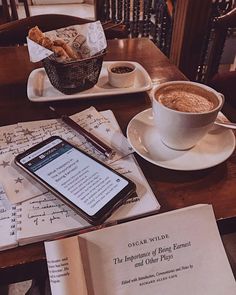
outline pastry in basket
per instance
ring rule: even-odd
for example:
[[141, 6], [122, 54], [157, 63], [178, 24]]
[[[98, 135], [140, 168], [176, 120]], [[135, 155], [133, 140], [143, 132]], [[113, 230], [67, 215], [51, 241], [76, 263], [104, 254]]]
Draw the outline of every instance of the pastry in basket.
[[54, 46], [58, 46], [63, 48], [68, 56], [73, 59], [80, 59], [81, 57], [80, 53], [75, 51], [76, 50], [74, 50], [67, 44], [62, 40], [57, 39], [59, 40], [54, 40], [53, 42]]
[[[42, 61], [42, 64], [52, 86], [64, 94], [70, 95], [76, 93], [92, 88], [97, 83], [102, 67], [104, 55], [105, 55], [106, 41], [104, 33], [103, 32], [102, 39], [99, 32], [103, 30], [100, 22], [86, 24], [75, 26], [71, 26], [50, 31], [43, 33], [37, 25], [29, 30], [27, 41], [32, 40], [33, 42], [28, 42], [28, 48], [31, 61], [35, 62]], [[42, 47], [35, 46], [34, 42], [42, 46], [46, 49], [44, 51]]]
[[29, 30], [28, 37], [35, 42], [48, 49], [54, 52], [57, 58], [58, 56], [62, 61], [65, 60], [74, 60], [81, 59], [81, 54], [68, 45], [66, 42], [60, 39], [54, 40], [49, 39], [51, 38], [46, 37], [44, 33], [36, 26]]
[[43, 39], [45, 36], [42, 31], [37, 27], [39, 26], [34, 26], [36, 27], [31, 28], [28, 33], [28, 37], [32, 40], [39, 44], [41, 44], [42, 37]]
[[88, 46], [86, 40], [88, 39], [82, 34], [77, 32], [75, 28], [73, 27], [69, 27], [67, 28], [63, 28], [56, 30], [56, 35], [60, 40], [64, 40], [67, 44], [71, 44], [70, 45], [69, 47], [78, 54], [80, 54], [81, 58], [86, 58], [90, 57], [90, 50]]

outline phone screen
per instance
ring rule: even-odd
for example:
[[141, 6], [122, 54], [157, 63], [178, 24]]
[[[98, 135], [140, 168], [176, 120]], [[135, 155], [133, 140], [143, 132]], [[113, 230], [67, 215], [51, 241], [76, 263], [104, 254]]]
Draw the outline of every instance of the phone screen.
[[129, 181], [105, 166], [101, 164], [60, 138], [55, 137], [53, 140], [27, 154], [18, 160], [21, 164], [21, 165], [34, 174], [65, 197], [73, 204], [81, 209], [88, 215], [93, 216], [129, 184]]

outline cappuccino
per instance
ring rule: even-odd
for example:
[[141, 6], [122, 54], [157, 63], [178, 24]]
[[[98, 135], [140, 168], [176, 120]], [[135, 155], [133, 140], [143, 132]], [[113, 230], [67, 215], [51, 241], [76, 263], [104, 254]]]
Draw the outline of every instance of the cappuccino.
[[191, 148], [197, 144], [208, 132], [211, 128], [220, 110], [223, 105], [224, 99], [222, 95], [211, 88], [205, 85], [194, 82], [186, 81], [172, 81], [170, 82], [166, 82], [154, 88], [152, 92], [152, 100], [153, 118], [158, 131], [157, 134], [165, 145], [170, 148], [177, 150], [186, 150]]
[[174, 85], [170, 85], [164, 88], [160, 88], [155, 94], [155, 98], [162, 104], [167, 107], [174, 110], [182, 112], [197, 113], [209, 112], [215, 108], [218, 104], [218, 100], [216, 99], [214, 94], [212, 94], [205, 90], [197, 86], [180, 84], [176, 84]]

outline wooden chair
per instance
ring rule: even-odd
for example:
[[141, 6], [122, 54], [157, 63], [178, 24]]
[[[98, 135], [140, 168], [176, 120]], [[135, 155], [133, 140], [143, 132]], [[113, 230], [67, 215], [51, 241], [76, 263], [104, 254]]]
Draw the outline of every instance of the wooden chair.
[[[29, 29], [37, 25], [43, 32], [60, 28], [72, 25], [85, 24], [83, 23], [93, 22], [90, 20], [81, 18], [73, 16], [56, 14], [47, 14], [34, 16], [14, 21], [0, 25], [0, 46], [22, 45], [26, 43], [26, 37], [28, 34]], [[107, 39], [110, 39], [116, 37], [122, 37], [122, 34], [117, 34], [117, 25], [110, 22], [107, 22], [103, 24], [104, 31]]]
[[236, 8], [230, 11], [230, 12], [215, 19], [214, 30], [214, 35], [212, 43], [211, 49], [208, 54], [209, 58], [206, 66], [205, 79], [205, 83], [211, 86], [217, 90], [217, 91], [222, 92], [225, 96], [226, 102], [236, 107], [236, 99], [235, 95], [236, 91], [236, 71], [228, 71], [218, 72], [219, 67], [221, 58], [223, 52], [226, 39], [229, 28], [236, 28]]
[[23, 3], [25, 11], [26, 17], [30, 17], [30, 12], [29, 7], [28, 0], [17, 0], [21, 3]]
[[205, 81], [208, 82], [212, 79], [215, 74], [217, 74], [221, 58], [223, 52], [228, 30], [232, 28], [236, 28], [236, 8], [235, 8], [226, 14], [219, 17], [215, 18], [214, 25], [213, 39], [211, 48], [208, 54], [209, 58], [207, 62], [205, 76]]
[[[9, 2], [6, 0], [2, 0], [2, 5], [3, 9], [4, 17], [6, 21], [6, 22], [15, 21], [13, 20], [18, 20], [18, 18], [17, 5], [15, 0], [9, 0]], [[28, 2], [27, 0], [19, 0], [19, 2], [23, 3], [25, 11], [26, 17], [29, 17], [30, 15], [29, 7]]]
[[128, 32], [128, 37], [148, 37], [153, 40], [156, 45], [167, 55], [169, 54], [171, 40], [171, 36], [173, 17], [173, 12], [174, 8], [171, 0], [160, 0], [156, 1], [148, 0], [135, 0], [131, 1], [127, 0], [94, 0], [95, 8], [95, 18], [101, 20], [102, 22], [111, 20], [113, 23], [120, 22], [125, 26]]

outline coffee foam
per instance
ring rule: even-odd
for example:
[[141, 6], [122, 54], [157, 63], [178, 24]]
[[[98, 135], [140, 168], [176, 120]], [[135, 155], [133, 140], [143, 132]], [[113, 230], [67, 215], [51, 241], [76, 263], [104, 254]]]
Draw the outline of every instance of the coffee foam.
[[219, 103], [219, 102], [215, 94], [203, 88], [194, 85], [190, 85], [178, 83], [170, 85], [167, 85], [158, 89], [155, 94], [155, 99], [156, 99], [165, 106], [171, 109], [183, 112], [199, 113], [206, 112], [213, 110]]

